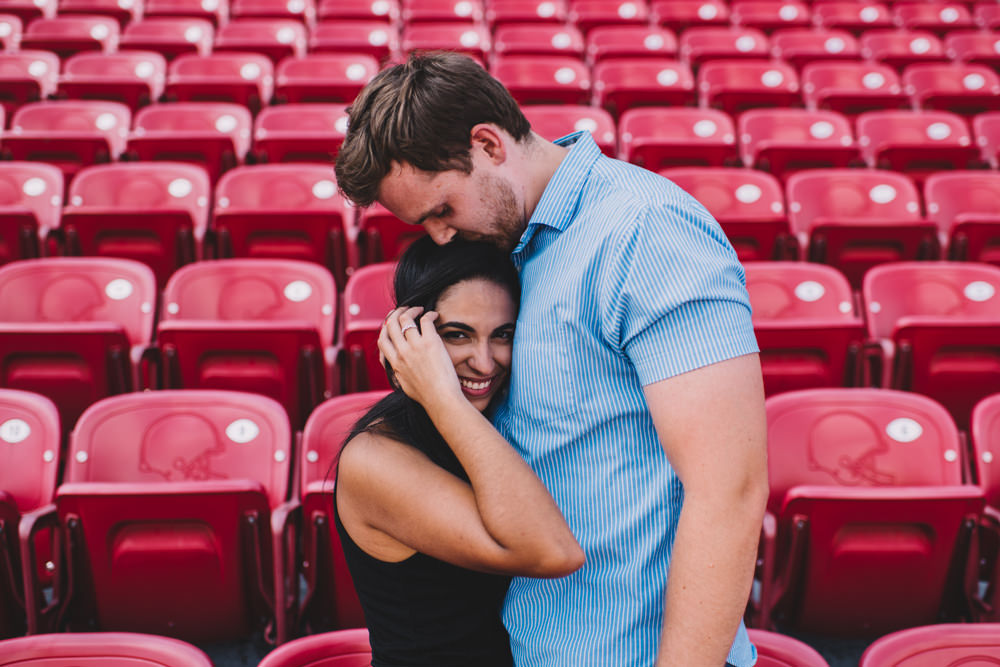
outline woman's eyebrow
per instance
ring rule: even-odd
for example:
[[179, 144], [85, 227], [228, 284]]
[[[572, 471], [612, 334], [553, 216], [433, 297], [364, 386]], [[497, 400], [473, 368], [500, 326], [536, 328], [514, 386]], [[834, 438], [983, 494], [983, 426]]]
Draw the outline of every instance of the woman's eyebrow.
[[440, 324], [435, 327], [439, 330], [446, 328], [456, 328], [461, 330], [470, 332], [474, 332], [474, 328], [465, 323], [452, 321], [453, 322], [445, 322]]

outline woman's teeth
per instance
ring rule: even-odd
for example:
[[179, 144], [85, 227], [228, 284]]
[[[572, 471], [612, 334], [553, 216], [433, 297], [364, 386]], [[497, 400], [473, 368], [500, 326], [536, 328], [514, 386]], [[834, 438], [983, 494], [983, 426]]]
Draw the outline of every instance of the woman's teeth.
[[460, 384], [464, 387], [474, 391], [481, 390], [485, 389], [490, 386], [492, 379], [490, 379], [483, 381], [473, 381], [460, 378]]

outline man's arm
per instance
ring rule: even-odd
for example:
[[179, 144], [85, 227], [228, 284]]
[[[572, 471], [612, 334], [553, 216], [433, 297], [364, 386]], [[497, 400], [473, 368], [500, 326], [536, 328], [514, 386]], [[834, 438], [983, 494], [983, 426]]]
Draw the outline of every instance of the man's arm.
[[648, 385], [644, 391], [659, 438], [684, 487], [684, 501], [671, 557], [660, 646], [657, 667], [692, 666], [721, 667], [726, 661], [749, 596], [761, 524], [767, 499], [766, 430], [763, 389], [758, 355], [750, 354], [713, 364]]

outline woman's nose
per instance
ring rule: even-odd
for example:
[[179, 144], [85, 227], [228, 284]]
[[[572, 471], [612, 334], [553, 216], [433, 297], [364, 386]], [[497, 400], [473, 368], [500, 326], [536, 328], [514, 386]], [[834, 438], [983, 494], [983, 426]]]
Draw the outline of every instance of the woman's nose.
[[483, 375], [489, 375], [495, 370], [496, 364], [491, 347], [487, 342], [476, 344], [468, 361], [470, 368], [476, 372]]

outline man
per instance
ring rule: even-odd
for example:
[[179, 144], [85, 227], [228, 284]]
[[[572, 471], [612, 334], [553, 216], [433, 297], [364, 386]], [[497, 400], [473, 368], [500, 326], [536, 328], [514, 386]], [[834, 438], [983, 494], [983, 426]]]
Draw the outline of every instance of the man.
[[350, 110], [349, 130], [337, 160], [337, 180], [346, 196], [362, 207], [378, 201], [403, 221], [422, 225], [438, 244], [459, 237], [490, 240], [507, 249], [520, 270], [523, 290], [509, 395], [493, 419], [550, 490], [586, 554], [586, 565], [571, 576], [555, 580], [515, 579], [503, 610], [517, 665], [579, 667], [753, 665], [756, 654], [740, 621], [751, 586], [757, 541], [767, 495], [763, 390], [742, 269], [717, 223], [699, 204], [670, 182], [643, 169], [604, 157], [585, 131], [551, 144], [534, 133], [508, 92], [471, 60], [454, 54], [428, 54], [382, 72], [363, 90]]

